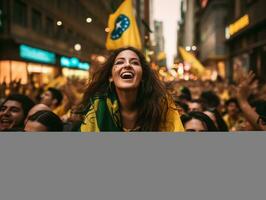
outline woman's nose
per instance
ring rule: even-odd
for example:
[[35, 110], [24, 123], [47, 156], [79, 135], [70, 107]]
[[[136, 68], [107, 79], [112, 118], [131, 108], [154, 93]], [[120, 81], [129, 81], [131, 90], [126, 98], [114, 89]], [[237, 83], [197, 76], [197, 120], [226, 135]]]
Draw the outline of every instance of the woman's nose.
[[131, 68], [132, 67], [130, 62], [128, 61], [126, 61], [125, 64], [124, 68]]

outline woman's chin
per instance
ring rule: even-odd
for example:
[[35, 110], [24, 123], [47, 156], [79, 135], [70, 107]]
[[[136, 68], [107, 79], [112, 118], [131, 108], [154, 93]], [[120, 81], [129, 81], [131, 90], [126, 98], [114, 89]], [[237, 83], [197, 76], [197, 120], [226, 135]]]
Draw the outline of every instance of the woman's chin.
[[139, 85], [132, 83], [123, 83], [125, 84], [120, 84], [115, 87], [119, 90], [137, 90], [139, 87]]

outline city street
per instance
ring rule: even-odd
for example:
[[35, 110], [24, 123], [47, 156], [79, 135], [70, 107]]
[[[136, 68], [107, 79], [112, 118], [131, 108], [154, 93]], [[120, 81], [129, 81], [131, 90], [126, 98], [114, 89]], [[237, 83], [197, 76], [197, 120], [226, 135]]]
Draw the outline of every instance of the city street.
[[[0, 0], [0, 130], [29, 131], [26, 127], [29, 109], [24, 110], [22, 100], [17, 108], [25, 113], [17, 119], [12, 113], [10, 101], [15, 102], [18, 97], [12, 95], [24, 95], [36, 105], [43, 104], [48, 107], [39, 106], [41, 111], [46, 110], [53, 113], [62, 131], [101, 131], [105, 130], [126, 131], [167, 131], [171, 132], [196, 131], [265, 131], [266, 113], [266, 17], [266, 0], [179, 0], [173, 1], [139, 0], [77, 0]], [[82, 128], [81, 124], [86, 122], [88, 113], [96, 106], [95, 97], [99, 95], [108, 96], [103, 106], [105, 114], [98, 119], [99, 114], [97, 108], [92, 115], [97, 117], [93, 125]], [[116, 79], [115, 72], [116, 66], [121, 67], [121, 85]], [[174, 113], [163, 107], [165, 101], [179, 111]], [[134, 47], [125, 53], [121, 48]], [[153, 121], [156, 116], [161, 123], [157, 124]], [[101, 124], [101, 120], [111, 121]], [[120, 58], [125, 61], [116, 63]], [[141, 66], [140, 73], [136, 66]], [[174, 126], [167, 126], [169, 121]], [[113, 112], [118, 112], [117, 117]], [[46, 131], [51, 129], [44, 127]], [[135, 59], [137, 63], [130, 60]]]

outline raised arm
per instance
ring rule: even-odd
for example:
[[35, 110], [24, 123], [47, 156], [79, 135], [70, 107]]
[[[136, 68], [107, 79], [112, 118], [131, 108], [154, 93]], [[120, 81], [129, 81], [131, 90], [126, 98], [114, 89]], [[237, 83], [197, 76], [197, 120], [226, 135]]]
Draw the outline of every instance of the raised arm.
[[236, 95], [241, 109], [243, 113], [246, 118], [256, 129], [257, 130], [266, 130], [266, 126], [265, 125], [260, 119], [260, 117], [256, 111], [251, 106], [248, 101], [248, 97], [257, 86], [257, 80], [255, 79], [255, 75], [253, 72], [249, 72], [247, 76], [242, 77], [242, 78], [239, 82], [238, 86], [236, 88]]

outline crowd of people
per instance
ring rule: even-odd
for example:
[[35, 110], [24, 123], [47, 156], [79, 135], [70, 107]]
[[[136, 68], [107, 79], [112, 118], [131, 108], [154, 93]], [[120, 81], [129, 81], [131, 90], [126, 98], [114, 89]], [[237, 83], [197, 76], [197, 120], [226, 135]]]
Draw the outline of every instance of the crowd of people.
[[214, 81], [205, 81], [197, 80], [191, 81], [179, 80], [168, 82], [161, 81], [158, 73], [151, 68], [142, 53], [136, 49], [129, 47], [118, 49], [112, 52], [106, 62], [90, 75], [89, 80], [81, 80], [77, 78], [68, 78], [58, 84], [41, 86], [37, 87], [32, 79], [27, 85], [21, 84], [20, 80], [14, 80], [7, 84], [4, 80], [0, 85], [0, 131], [24, 131], [28, 132], [65, 131], [100, 132], [112, 131], [131, 132], [143, 131], [178, 132], [198, 132], [202, 131], [207, 132], [262, 131], [266, 131], [266, 86], [259, 84], [254, 74], [250, 72], [239, 77], [234, 84], [229, 84], [221, 79]]

